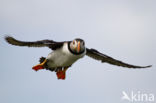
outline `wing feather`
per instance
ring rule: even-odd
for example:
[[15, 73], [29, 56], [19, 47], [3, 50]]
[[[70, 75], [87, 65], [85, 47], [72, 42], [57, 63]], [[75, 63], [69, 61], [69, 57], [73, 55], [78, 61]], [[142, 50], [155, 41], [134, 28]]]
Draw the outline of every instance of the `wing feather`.
[[151, 65], [147, 66], [139, 66], [133, 65], [126, 63], [123, 62], [115, 59], [111, 57], [101, 53], [98, 51], [94, 49], [87, 49], [89, 48], [86, 49], [87, 51], [86, 55], [94, 59], [101, 61], [103, 64], [103, 62], [107, 62], [107, 63], [119, 66], [130, 68], [146, 68], [151, 67]]
[[20, 46], [36, 47], [48, 47], [52, 49], [52, 50], [56, 50], [58, 48], [62, 47], [64, 42], [56, 42], [52, 40], [42, 40], [30, 42], [25, 41], [21, 41], [9, 36], [6, 36], [5, 39], [8, 43], [13, 45]]

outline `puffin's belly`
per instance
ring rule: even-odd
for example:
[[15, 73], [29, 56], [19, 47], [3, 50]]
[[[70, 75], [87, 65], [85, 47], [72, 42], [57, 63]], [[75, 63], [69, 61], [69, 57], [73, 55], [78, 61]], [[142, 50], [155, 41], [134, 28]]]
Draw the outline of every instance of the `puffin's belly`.
[[53, 67], [63, 67], [70, 66], [81, 57], [73, 55], [72, 55], [60, 52], [60, 50], [56, 50], [58, 51], [55, 51], [49, 54], [47, 58], [49, 60], [47, 64], [48, 64], [48, 66], [52, 68]]

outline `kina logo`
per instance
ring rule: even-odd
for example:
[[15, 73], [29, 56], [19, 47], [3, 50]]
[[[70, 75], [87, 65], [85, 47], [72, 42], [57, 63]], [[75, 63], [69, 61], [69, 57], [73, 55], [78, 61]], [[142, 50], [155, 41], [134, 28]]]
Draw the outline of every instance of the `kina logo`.
[[154, 102], [154, 94], [152, 93], [144, 93], [140, 91], [134, 92], [135, 91], [128, 92], [122, 91], [122, 95], [121, 99], [125, 101], [134, 102]]

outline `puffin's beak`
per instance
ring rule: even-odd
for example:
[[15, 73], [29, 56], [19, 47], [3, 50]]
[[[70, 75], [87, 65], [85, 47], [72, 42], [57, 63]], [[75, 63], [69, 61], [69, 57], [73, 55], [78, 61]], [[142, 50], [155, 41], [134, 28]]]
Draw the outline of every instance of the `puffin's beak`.
[[80, 41], [78, 41], [77, 50], [78, 54], [80, 51]]

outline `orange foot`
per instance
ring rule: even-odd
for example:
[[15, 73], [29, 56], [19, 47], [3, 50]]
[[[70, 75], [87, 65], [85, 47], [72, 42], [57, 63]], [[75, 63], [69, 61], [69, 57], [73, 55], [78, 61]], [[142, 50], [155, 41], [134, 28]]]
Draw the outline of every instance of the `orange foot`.
[[44, 69], [44, 66], [47, 61], [46, 58], [42, 63], [37, 65], [32, 68], [33, 70], [37, 71], [41, 69]]
[[66, 74], [66, 70], [69, 68], [65, 68], [65, 69], [57, 72], [56, 74], [58, 79], [60, 79], [65, 80]]
[[32, 69], [36, 71], [41, 70], [39, 69], [44, 69], [44, 67], [43, 66], [39, 64], [39, 65], [34, 66]]

